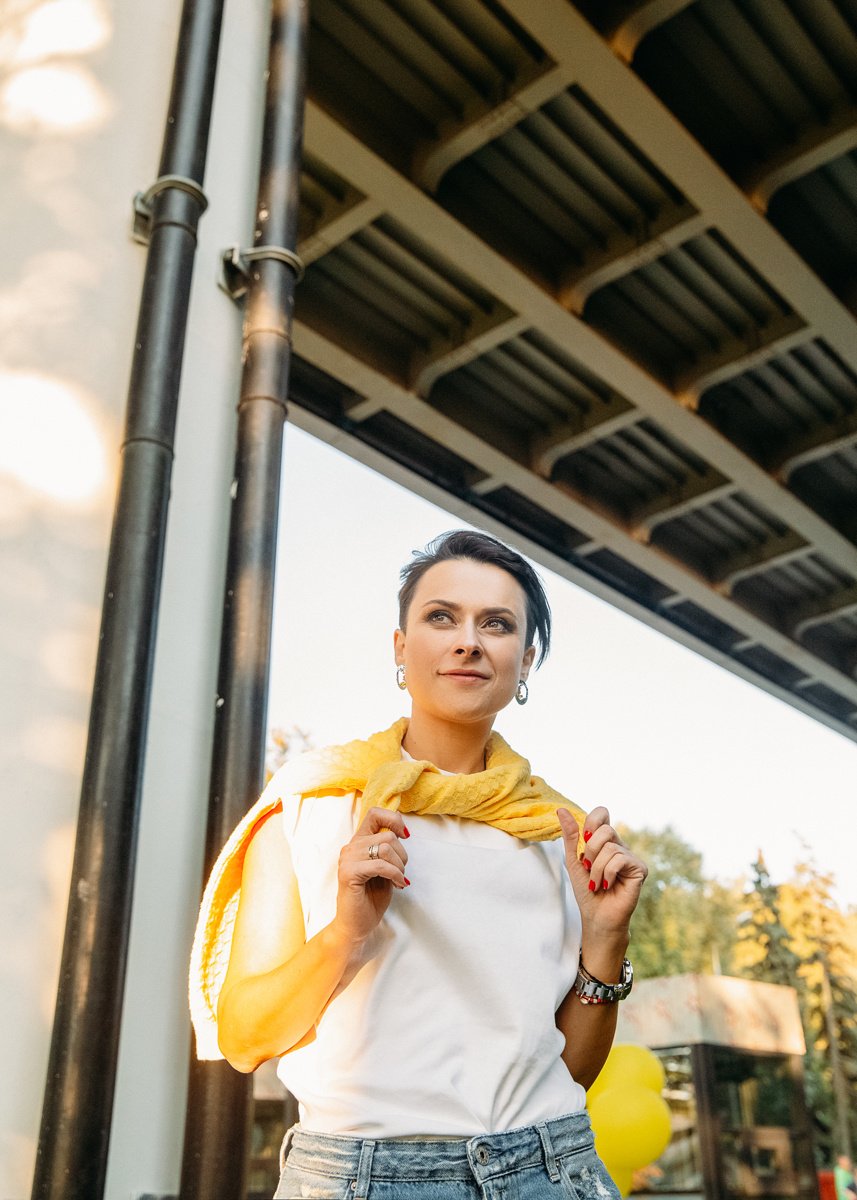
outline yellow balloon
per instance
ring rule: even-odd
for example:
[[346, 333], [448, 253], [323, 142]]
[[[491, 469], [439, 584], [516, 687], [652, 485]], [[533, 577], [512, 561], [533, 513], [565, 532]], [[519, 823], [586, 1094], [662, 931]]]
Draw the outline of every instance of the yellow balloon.
[[588, 1092], [589, 1102], [609, 1087], [632, 1084], [636, 1084], [660, 1094], [664, 1086], [665, 1076], [662, 1064], [652, 1051], [642, 1046], [630, 1044], [615, 1044], [611, 1050], [602, 1070]]
[[659, 1157], [670, 1141], [671, 1131], [670, 1111], [664, 1100], [650, 1089], [634, 1084], [609, 1087], [594, 1098], [588, 1105], [597, 1151], [602, 1160], [616, 1165], [634, 1168], [646, 1165]]
[[622, 1197], [626, 1197], [631, 1192], [633, 1172], [632, 1168], [606, 1162], [604, 1164], [611, 1178], [619, 1190]]

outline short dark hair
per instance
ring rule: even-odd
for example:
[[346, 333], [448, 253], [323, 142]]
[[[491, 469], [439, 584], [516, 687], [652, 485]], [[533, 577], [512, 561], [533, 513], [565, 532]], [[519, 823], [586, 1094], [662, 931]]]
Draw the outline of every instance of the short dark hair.
[[451, 530], [436, 537], [421, 551], [414, 551], [412, 560], [400, 569], [401, 584], [398, 596], [399, 604], [399, 626], [404, 631], [409, 607], [418, 582], [430, 567], [440, 562], [458, 559], [465, 559], [497, 566], [512, 575], [522, 587], [526, 598], [527, 622], [526, 639], [528, 647], [537, 639], [539, 651], [536, 665], [540, 666], [548, 654], [551, 635], [551, 613], [549, 603], [540, 577], [520, 554], [497, 539], [485, 533], [465, 530]]

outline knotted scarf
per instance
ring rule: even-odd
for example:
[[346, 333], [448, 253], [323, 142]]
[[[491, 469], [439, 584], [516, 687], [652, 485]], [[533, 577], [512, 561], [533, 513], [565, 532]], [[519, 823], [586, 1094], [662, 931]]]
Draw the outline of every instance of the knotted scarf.
[[429, 762], [402, 759], [402, 742], [409, 723], [403, 718], [388, 729], [361, 740], [306, 753], [284, 765], [273, 777], [259, 801], [250, 809], [228, 839], [211, 872], [202, 900], [191, 956], [189, 983], [190, 1006], [199, 1059], [223, 1058], [217, 1043], [216, 1007], [227, 969], [240, 891], [244, 857], [257, 825], [289, 799], [318, 795], [360, 794], [360, 821], [372, 806], [421, 815], [447, 815], [485, 822], [520, 839], [538, 841], [554, 839], [560, 835], [557, 807], [568, 808], [582, 829], [585, 813], [530, 772], [530, 762], [513, 751], [499, 734], [492, 733], [487, 744], [485, 770], [474, 774], [447, 775]]

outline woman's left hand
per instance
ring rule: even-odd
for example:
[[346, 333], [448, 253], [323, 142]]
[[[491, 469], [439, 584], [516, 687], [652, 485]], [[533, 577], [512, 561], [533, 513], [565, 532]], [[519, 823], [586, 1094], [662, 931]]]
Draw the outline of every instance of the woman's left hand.
[[582, 855], [578, 857], [579, 827], [568, 809], [557, 809], [565, 850], [566, 865], [585, 928], [605, 934], [626, 932], [648, 872], [647, 865], [626, 847], [611, 824], [608, 809], [599, 806], [587, 815], [582, 832], [585, 842]]

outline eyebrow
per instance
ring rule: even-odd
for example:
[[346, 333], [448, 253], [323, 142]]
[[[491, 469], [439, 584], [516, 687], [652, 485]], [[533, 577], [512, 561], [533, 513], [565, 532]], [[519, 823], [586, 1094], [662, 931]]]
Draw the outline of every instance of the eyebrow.
[[[518, 614], [512, 609], [502, 606], [492, 606], [480, 610], [484, 614], [506, 614], [516, 619], [518, 618]], [[455, 610], [460, 610], [461, 605], [451, 601], [439, 599], [425, 601], [422, 607], [426, 607], [432, 605], [440, 605]]]

